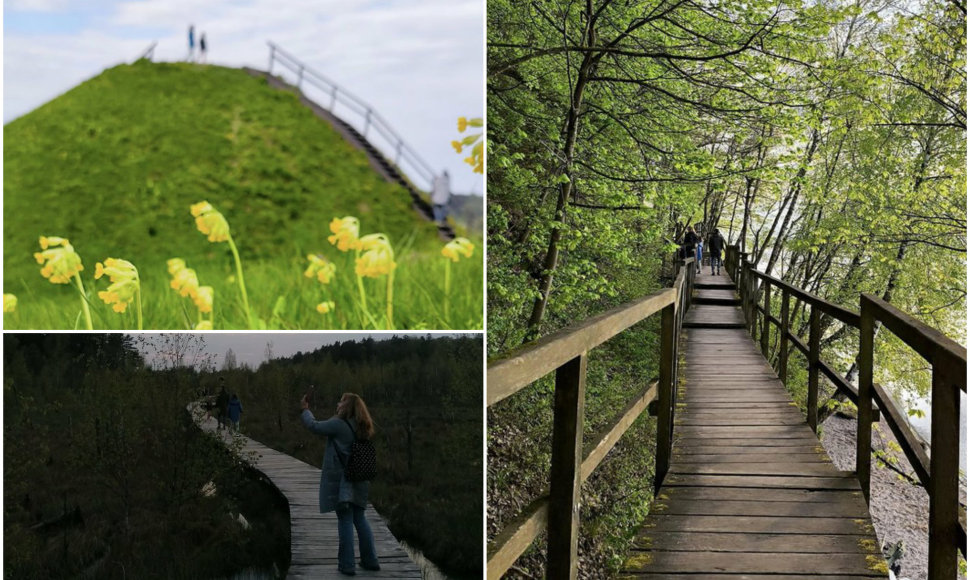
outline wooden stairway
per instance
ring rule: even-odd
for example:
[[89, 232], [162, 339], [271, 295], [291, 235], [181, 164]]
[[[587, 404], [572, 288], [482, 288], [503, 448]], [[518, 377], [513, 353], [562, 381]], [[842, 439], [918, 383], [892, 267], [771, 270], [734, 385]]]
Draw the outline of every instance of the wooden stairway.
[[[419, 189], [365, 137], [351, 125], [307, 97], [297, 88], [278, 77], [256, 69], [244, 67], [245, 71], [250, 75], [266, 79], [269, 86], [295, 93], [300, 99], [301, 103], [310, 108], [317, 117], [329, 123], [351, 144], [365, 153], [373, 169], [388, 182], [397, 183], [407, 190], [412, 200], [412, 208], [429, 221], [434, 221], [432, 207], [422, 195]], [[437, 223], [439, 237], [444, 240], [453, 240], [456, 235], [450, 225]]]
[[670, 466], [621, 573], [621, 577], [731, 580], [821, 579], [886, 577], [888, 573], [858, 481], [853, 473], [836, 470], [785, 388], [744, 329], [743, 318], [729, 277], [698, 275], [694, 303], [685, 316], [686, 362], [676, 404], [673, 451]]

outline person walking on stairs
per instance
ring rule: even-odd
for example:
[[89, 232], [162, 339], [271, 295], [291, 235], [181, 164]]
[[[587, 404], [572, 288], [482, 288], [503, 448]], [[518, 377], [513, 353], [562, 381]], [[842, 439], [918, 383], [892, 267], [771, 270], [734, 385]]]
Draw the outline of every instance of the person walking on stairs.
[[698, 240], [696, 252], [696, 273], [700, 275], [703, 258], [704, 241], [702, 236], [698, 235]]
[[708, 248], [710, 257], [711, 275], [715, 275], [715, 267], [716, 269], [716, 275], [720, 275], [720, 270], [722, 262], [721, 257], [724, 246], [724, 240], [717, 228], [715, 228], [708, 241]]
[[692, 226], [688, 226], [683, 238], [683, 258], [686, 259], [694, 256], [700, 239], [695, 232]]
[[369, 481], [348, 481], [344, 472], [344, 465], [351, 455], [351, 447], [357, 439], [370, 440], [374, 434], [374, 423], [362, 398], [352, 393], [344, 393], [337, 405], [335, 417], [318, 422], [309, 408], [308, 394], [303, 396], [301, 419], [305, 427], [314, 433], [327, 437], [327, 445], [322, 464], [319, 498], [319, 513], [336, 512], [338, 523], [338, 572], [351, 576], [356, 574], [354, 542], [354, 528], [359, 542], [360, 565], [364, 570], [380, 571], [373, 535], [365, 514], [369, 490]]
[[447, 216], [447, 207], [450, 197], [450, 178], [446, 169], [441, 175], [434, 178], [431, 197], [434, 220], [440, 225], [445, 225], [445, 220]]

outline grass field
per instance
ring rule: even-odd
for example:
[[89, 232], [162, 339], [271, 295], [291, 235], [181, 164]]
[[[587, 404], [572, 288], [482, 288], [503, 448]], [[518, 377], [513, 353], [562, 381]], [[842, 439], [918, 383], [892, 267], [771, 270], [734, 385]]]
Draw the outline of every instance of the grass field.
[[[144, 329], [185, 329], [199, 322], [195, 304], [170, 289], [166, 260], [179, 257], [198, 273], [199, 284], [214, 287], [213, 328], [222, 329], [482, 328], [481, 232], [467, 233], [477, 247], [474, 256], [451, 265], [449, 299], [444, 292], [446, 261], [434, 225], [418, 217], [405, 190], [378, 177], [366, 157], [300, 104], [294, 95], [274, 90], [240, 70], [183, 63], [140, 63], [112, 68], [4, 127], [4, 292], [18, 296], [17, 310], [4, 316], [5, 329], [86, 328], [79, 291], [72, 285], [51, 284], [42, 277], [35, 257], [41, 236], [67, 237], [84, 263], [82, 276], [94, 329], [138, 328], [135, 303], [119, 315], [96, 295], [108, 287], [108, 279], [94, 280], [95, 264], [110, 257], [128, 260], [139, 269]], [[388, 325], [386, 276], [363, 280], [367, 314], [362, 307], [352, 253], [341, 253], [327, 241], [331, 219], [355, 215], [360, 221], [360, 234], [385, 233], [394, 249], [393, 317]], [[189, 206], [207, 200], [225, 217], [239, 251], [252, 317], [246, 315], [234, 260], [226, 243], [211, 243], [197, 229]], [[338, 266], [334, 280], [327, 286], [303, 276], [309, 254], [321, 254]], [[320, 315], [315, 305], [333, 300], [334, 311]]]

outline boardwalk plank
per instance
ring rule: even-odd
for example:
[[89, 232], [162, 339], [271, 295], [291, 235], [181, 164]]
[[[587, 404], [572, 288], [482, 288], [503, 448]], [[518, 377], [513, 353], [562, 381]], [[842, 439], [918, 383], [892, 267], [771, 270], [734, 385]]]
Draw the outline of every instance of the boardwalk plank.
[[[345, 578], [337, 569], [337, 519], [335, 513], [319, 514], [318, 509], [320, 470], [312, 466], [241, 435], [235, 435], [243, 441], [243, 456], [251, 458], [252, 466], [267, 476], [286, 498], [289, 505], [291, 525], [291, 562], [286, 578], [328, 579]], [[357, 578], [395, 578], [420, 579], [422, 575], [419, 567], [411, 559], [396, 538], [392, 535], [383, 519], [371, 505], [364, 511], [371, 526], [382, 570], [375, 572], [357, 568]], [[215, 432], [216, 420], [211, 418], [201, 422], [200, 427], [209, 432]], [[228, 440], [228, 434], [220, 432], [219, 437]], [[360, 559], [358, 550], [356, 560]]]
[[[738, 324], [742, 311], [733, 305], [694, 304], [686, 314], [685, 363], [674, 422], [674, 444], [670, 468], [623, 568], [621, 577], [736, 580], [748, 578], [760, 580], [886, 577], [885, 562], [879, 552], [868, 509], [853, 473], [836, 470], [808, 425], [805, 416], [743, 328], [708, 328]], [[704, 276], [696, 296], [725, 297], [728, 291], [711, 287], [727, 279]]]

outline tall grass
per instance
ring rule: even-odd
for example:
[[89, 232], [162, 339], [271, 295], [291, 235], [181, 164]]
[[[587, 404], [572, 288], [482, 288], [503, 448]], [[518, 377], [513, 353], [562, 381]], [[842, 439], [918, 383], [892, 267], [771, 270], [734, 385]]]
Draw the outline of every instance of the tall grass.
[[[331, 284], [324, 285], [303, 275], [306, 265], [305, 254], [294, 250], [287, 260], [245, 262], [246, 279], [251, 307], [261, 329], [287, 330], [310, 329], [383, 329], [383, 318], [366, 319], [358, 309], [359, 296], [352, 254], [329, 253], [339, 270]], [[483, 264], [477, 257], [451, 264], [452, 280], [447, 301], [445, 295], [445, 274], [448, 260], [439, 254], [414, 251], [412, 245], [399, 252], [394, 284], [394, 328], [400, 329], [481, 329], [483, 296]], [[76, 291], [47, 283], [38, 274], [35, 280], [21, 279], [4, 289], [19, 296], [16, 312], [4, 314], [4, 330], [47, 328], [83, 329], [84, 323]], [[191, 329], [198, 319], [195, 304], [171, 289], [164, 262], [153, 267], [138, 264], [142, 279], [145, 329]], [[247, 318], [230, 258], [189, 265], [197, 271], [200, 283], [214, 287], [214, 329], [248, 329]], [[115, 330], [136, 328], [136, 315], [133, 309], [119, 315], [97, 298], [96, 292], [105, 285], [87, 282], [88, 300], [95, 329]], [[383, 279], [364, 279], [363, 283], [371, 309], [380, 313], [386, 299]], [[325, 300], [335, 302], [335, 311], [325, 314], [317, 312], [316, 305]]]

